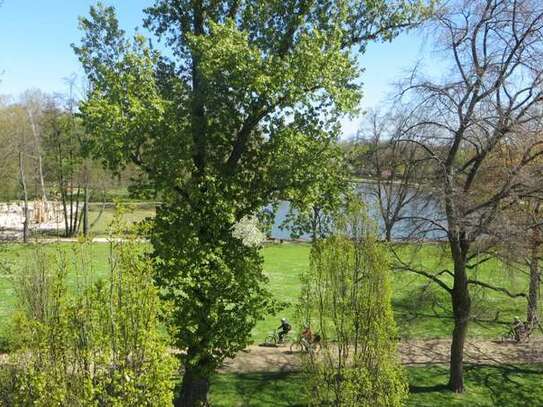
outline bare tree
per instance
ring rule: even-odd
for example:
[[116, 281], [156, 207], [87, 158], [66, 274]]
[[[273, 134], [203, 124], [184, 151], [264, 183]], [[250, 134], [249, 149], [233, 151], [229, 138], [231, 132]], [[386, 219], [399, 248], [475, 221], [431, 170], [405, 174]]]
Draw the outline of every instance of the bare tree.
[[[442, 235], [448, 244], [453, 267], [438, 272], [414, 268], [404, 263], [398, 267], [426, 276], [450, 294], [454, 320], [451, 349], [449, 387], [456, 392], [464, 391], [463, 352], [471, 310], [470, 285], [493, 289], [510, 296], [524, 296], [473, 278], [469, 271], [491, 257], [484, 254], [497, 241], [491, 237], [492, 227], [504, 206], [543, 185], [529, 186], [520, 174], [543, 153], [543, 143], [540, 138], [542, 116], [541, 111], [543, 76], [542, 61], [543, 4], [536, 0], [468, 0], [452, 2], [435, 17], [436, 34], [442, 40], [443, 50], [451, 61], [451, 70], [446, 79], [438, 81], [421, 78], [415, 71], [402, 94], [403, 100], [409, 100], [412, 107], [411, 122], [406, 124], [401, 142], [418, 144], [435, 163], [436, 169], [434, 184], [445, 222], [427, 219]], [[509, 161], [511, 151], [518, 159]], [[452, 287], [448, 282], [445, 276], [452, 278]]]
[[414, 211], [425, 212], [432, 201], [424, 198], [424, 180], [429, 170], [429, 159], [418, 145], [397, 142], [406, 118], [401, 112], [383, 114], [373, 111], [368, 116], [365, 124], [359, 132], [359, 145], [363, 145], [362, 153], [355, 161], [357, 166], [365, 166], [365, 172], [368, 179], [364, 186], [373, 198], [382, 222], [385, 241], [391, 241], [395, 226], [403, 226], [403, 232], [396, 235], [408, 238], [416, 231], [409, 213]]
[[[497, 252], [504, 261], [519, 271], [528, 274], [529, 282], [527, 295], [526, 322], [526, 328], [532, 330], [540, 325], [539, 308], [541, 277], [540, 263], [543, 257], [543, 195], [531, 193], [514, 202], [504, 210], [500, 220], [502, 231], [502, 244]], [[533, 180], [540, 183], [541, 175], [541, 170], [538, 176]], [[497, 235], [497, 230], [492, 232]]]
[[24, 93], [22, 102], [27, 114], [33, 138], [34, 156], [37, 166], [37, 171], [38, 179], [41, 191], [41, 197], [47, 209], [47, 195], [45, 183], [42, 148], [43, 138], [41, 133], [40, 118], [43, 112], [44, 107], [46, 103], [46, 97], [39, 90], [31, 90]]
[[0, 105], [0, 177], [3, 181], [0, 185], [0, 194], [4, 200], [14, 198], [19, 187], [18, 176], [18, 150], [19, 150], [13, 109], [7, 105]]
[[540, 283], [541, 285], [541, 276], [540, 263], [542, 256], [541, 251], [541, 247], [543, 243], [542, 229], [543, 217], [543, 208], [540, 200], [532, 203], [530, 210], [533, 223], [530, 227], [529, 236], [530, 252], [527, 260], [530, 272], [530, 278], [527, 309], [527, 320], [528, 324], [532, 325], [539, 322], [538, 310]]
[[23, 242], [27, 244], [29, 237], [29, 214], [28, 195], [26, 179], [24, 169], [24, 155], [23, 151], [19, 151], [19, 169], [20, 183], [22, 188], [23, 194]]
[[[23, 234], [23, 239], [26, 243], [30, 235], [30, 222], [28, 174], [32, 172], [34, 168], [31, 161], [27, 159], [31, 157], [32, 147], [28, 141], [30, 131], [26, 115], [25, 109], [19, 105], [5, 105], [0, 111], [0, 157], [2, 160], [0, 164], [0, 175], [3, 181], [3, 186], [7, 188], [2, 191], [8, 197], [17, 196], [23, 199], [23, 220], [22, 224]], [[11, 181], [14, 185], [9, 185]]]

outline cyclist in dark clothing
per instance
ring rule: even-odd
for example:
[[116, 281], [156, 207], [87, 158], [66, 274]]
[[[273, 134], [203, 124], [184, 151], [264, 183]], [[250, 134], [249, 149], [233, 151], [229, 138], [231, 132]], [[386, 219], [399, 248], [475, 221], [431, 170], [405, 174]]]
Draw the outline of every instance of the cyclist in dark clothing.
[[290, 332], [292, 328], [287, 319], [286, 318], [282, 318], [284, 319], [281, 319], [281, 325], [277, 328], [280, 330], [278, 334], [279, 338], [279, 342], [283, 342], [285, 336]]

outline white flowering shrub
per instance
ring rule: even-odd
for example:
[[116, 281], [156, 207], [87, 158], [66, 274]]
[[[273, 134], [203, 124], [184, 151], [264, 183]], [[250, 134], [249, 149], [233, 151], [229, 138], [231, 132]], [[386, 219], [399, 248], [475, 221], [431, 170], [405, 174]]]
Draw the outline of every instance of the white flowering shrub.
[[233, 226], [232, 235], [234, 237], [241, 240], [244, 245], [249, 247], [253, 247], [258, 246], [265, 240], [265, 234], [259, 229], [259, 225], [258, 220], [256, 216], [251, 215], [243, 217], [238, 223]]

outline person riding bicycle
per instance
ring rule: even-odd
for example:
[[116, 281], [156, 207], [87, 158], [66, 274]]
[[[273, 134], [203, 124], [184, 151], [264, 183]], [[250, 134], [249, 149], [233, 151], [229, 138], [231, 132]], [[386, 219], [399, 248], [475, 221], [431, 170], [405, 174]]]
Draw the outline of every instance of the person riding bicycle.
[[512, 330], [514, 335], [514, 338], [516, 342], [520, 342], [521, 339], [524, 332], [526, 328], [525, 323], [521, 321], [519, 317], [515, 316], [513, 320], [512, 326]]
[[317, 333], [313, 333], [309, 325], [307, 323], [305, 326], [304, 324], [304, 329], [301, 334], [301, 341], [304, 342], [304, 346], [306, 347], [306, 350], [312, 349], [314, 350], [319, 348], [317, 347], [320, 347], [321, 336]]
[[277, 328], [280, 330], [278, 334], [279, 340], [279, 342], [283, 342], [285, 336], [290, 332], [292, 328], [287, 319], [286, 318], [282, 318], [281, 321], [281, 325]]
[[305, 324], [307, 325], [304, 325], [304, 328], [301, 334], [301, 336], [306, 342], [310, 344], [313, 340], [313, 334], [309, 325]]

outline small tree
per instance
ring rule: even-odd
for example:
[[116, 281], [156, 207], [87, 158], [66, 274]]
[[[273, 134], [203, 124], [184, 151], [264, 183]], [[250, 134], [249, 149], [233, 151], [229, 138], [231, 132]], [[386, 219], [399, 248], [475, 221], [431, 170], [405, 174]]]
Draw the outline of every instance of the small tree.
[[540, 263], [543, 256], [541, 248], [543, 244], [542, 232], [543, 212], [542, 202], [539, 199], [526, 202], [526, 210], [528, 218], [532, 223], [527, 226], [529, 253], [526, 257], [526, 261], [529, 267], [530, 273], [530, 278], [528, 294], [527, 309], [527, 322], [530, 324], [539, 323], [539, 296], [541, 280], [541, 274]]
[[42, 151], [43, 137], [42, 130], [40, 124], [40, 119], [43, 114], [43, 109], [48, 97], [39, 90], [28, 90], [23, 94], [21, 104], [27, 115], [29, 127], [30, 127], [33, 141], [32, 145], [33, 155], [36, 162], [37, 181], [40, 186], [41, 198], [47, 209], [47, 193], [45, 183], [43, 157]]
[[407, 383], [396, 353], [396, 329], [391, 306], [391, 291], [388, 279], [388, 268], [383, 246], [378, 245], [364, 209], [357, 205], [350, 208], [345, 216], [335, 222], [338, 228], [333, 236], [315, 243], [312, 250], [310, 271], [304, 277], [304, 287], [301, 302], [301, 310], [305, 320], [317, 326], [322, 338], [322, 351], [318, 354], [308, 353], [304, 360], [309, 378], [308, 382], [312, 405], [355, 406], [402, 406], [407, 396]]
[[[46, 156], [46, 167], [56, 187], [62, 207], [64, 222], [64, 234], [69, 237], [77, 234], [80, 230], [82, 225], [88, 225], [88, 213], [87, 209], [90, 177], [89, 162], [82, 157], [80, 141], [83, 133], [81, 122], [75, 117], [74, 112], [76, 107], [71, 89], [69, 95], [61, 102], [51, 101], [43, 113], [42, 125], [44, 133], [44, 145]], [[83, 232], [87, 232], [84, 227]]]
[[[150, 261], [142, 256], [142, 247], [134, 238], [111, 244], [109, 277], [95, 282], [91, 281], [90, 259], [86, 244], [76, 246], [71, 257], [62, 251], [55, 255], [39, 247], [26, 266], [14, 277], [19, 307], [15, 323], [18, 351], [11, 355], [10, 365], [14, 372], [10, 378], [3, 377], [0, 386], [0, 405], [67, 406], [163, 406], [171, 404], [173, 396], [173, 374], [177, 368], [174, 357], [166, 349], [166, 340], [159, 326], [158, 315], [161, 310], [158, 291], [152, 283]], [[74, 288], [68, 289], [67, 279], [69, 270], [72, 274]]]
[[531, 328], [540, 323], [539, 311], [541, 272], [540, 262], [543, 257], [542, 249], [543, 245], [543, 210], [542, 197], [537, 194], [530, 196], [525, 196], [515, 201], [502, 212], [500, 223], [492, 232], [498, 235], [501, 240], [497, 254], [508, 264], [516, 268], [528, 269], [529, 283], [527, 293], [520, 293], [516, 296], [525, 296], [527, 300], [526, 321]]

